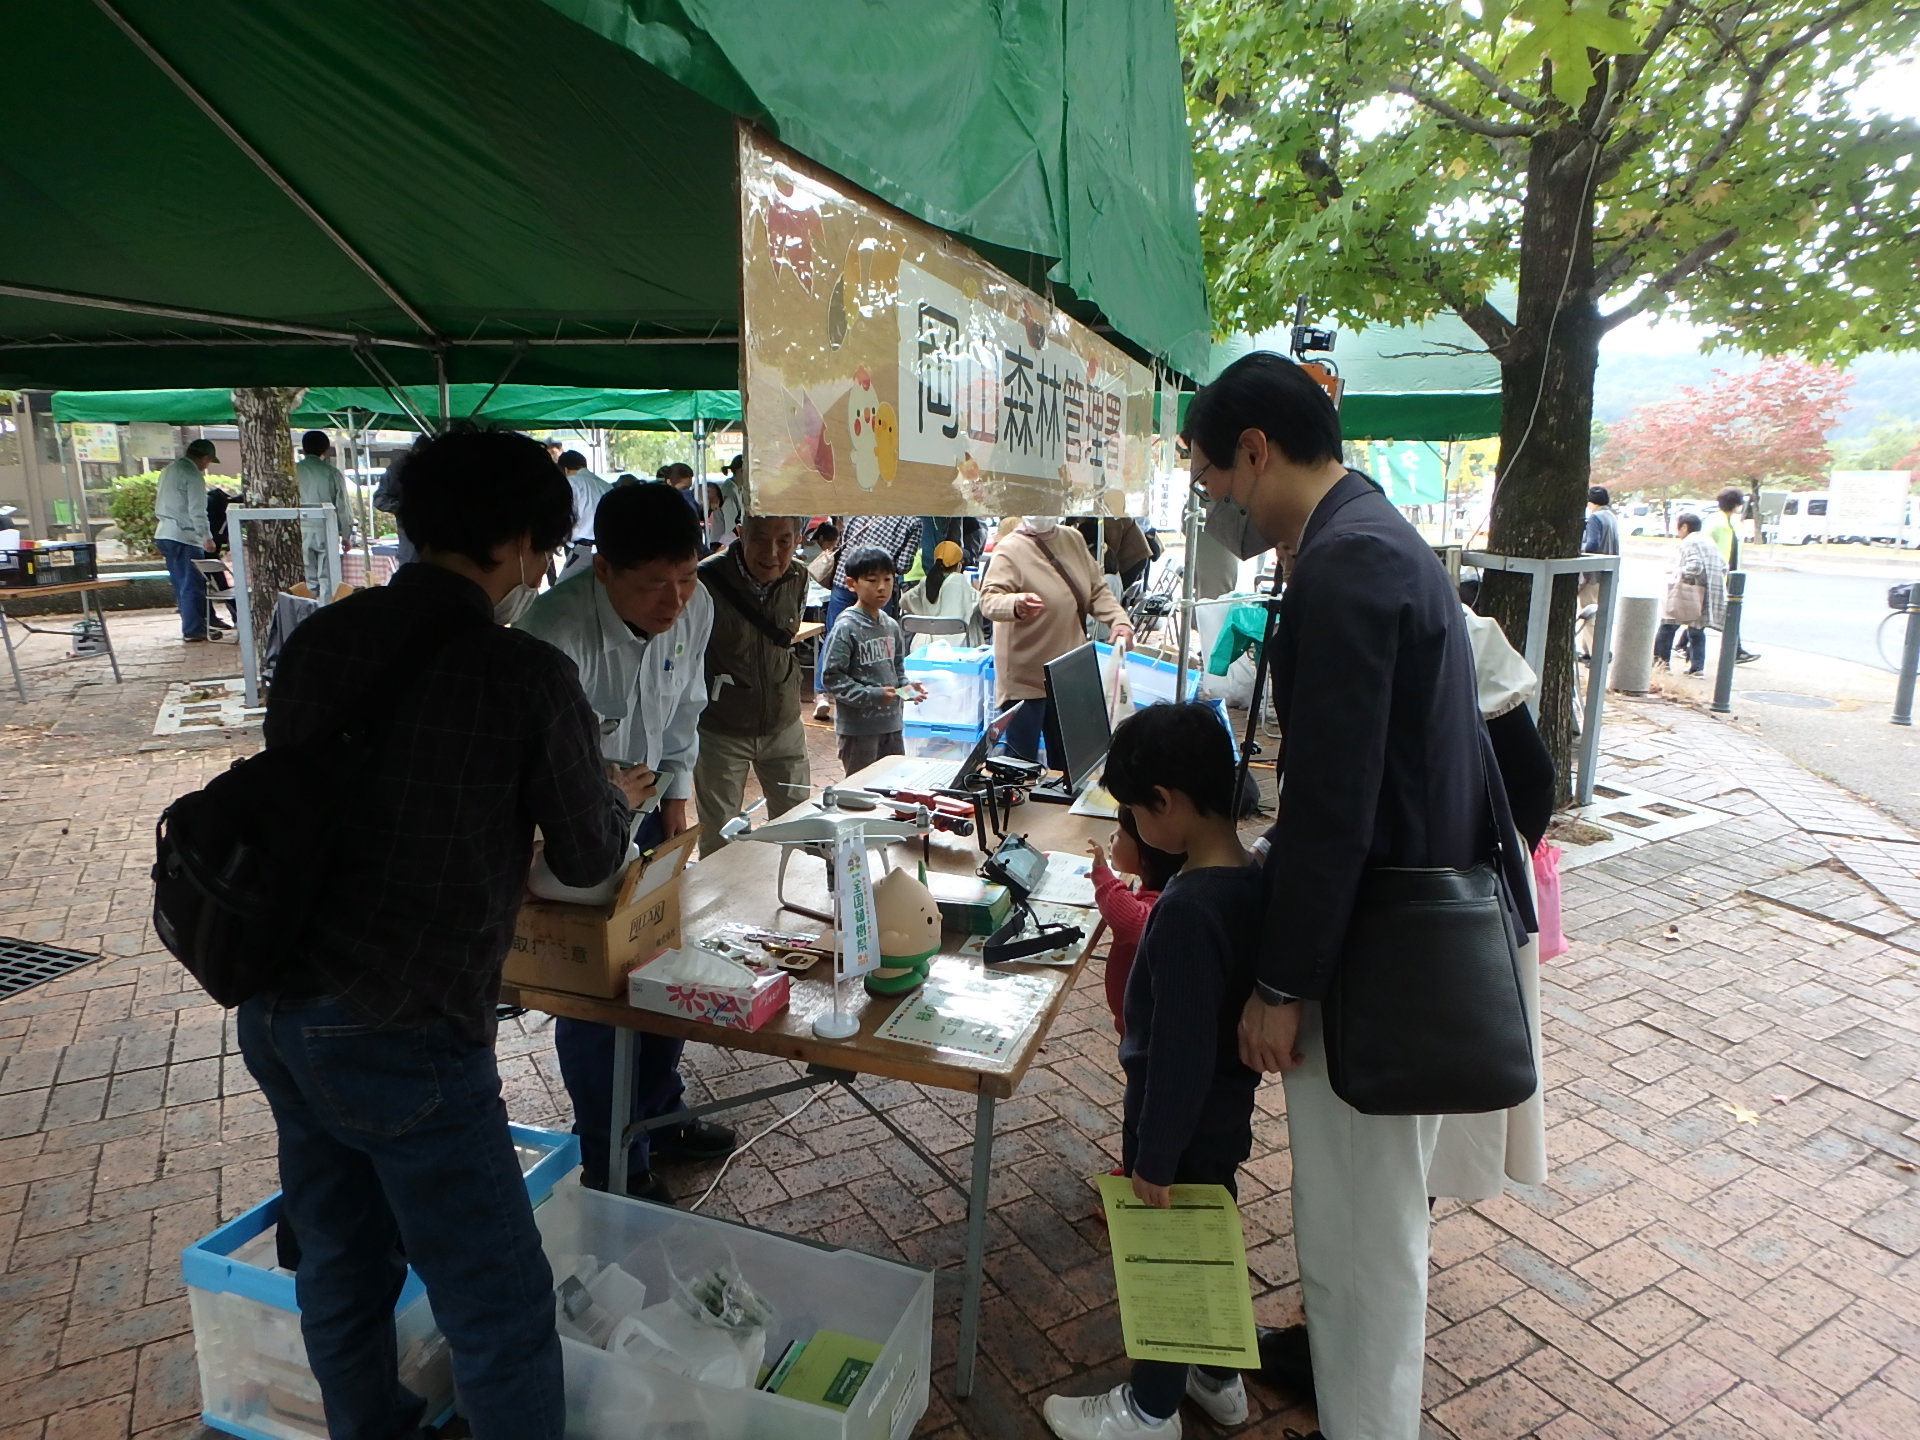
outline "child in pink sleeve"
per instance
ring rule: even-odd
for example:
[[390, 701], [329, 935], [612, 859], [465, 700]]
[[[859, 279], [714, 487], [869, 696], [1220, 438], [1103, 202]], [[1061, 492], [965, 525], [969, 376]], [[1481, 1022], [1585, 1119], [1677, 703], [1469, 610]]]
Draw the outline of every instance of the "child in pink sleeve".
[[[1112, 934], [1104, 978], [1105, 992], [1117, 1033], [1124, 1037], [1123, 1013], [1126, 984], [1149, 913], [1168, 880], [1179, 871], [1185, 857], [1166, 854], [1141, 840], [1129, 806], [1119, 807], [1118, 826], [1110, 840], [1112, 865], [1109, 869], [1107, 852], [1095, 841], [1087, 846], [1093, 858], [1091, 870], [1097, 908]], [[1131, 889], [1122, 875], [1134, 875], [1140, 879], [1139, 890]]]

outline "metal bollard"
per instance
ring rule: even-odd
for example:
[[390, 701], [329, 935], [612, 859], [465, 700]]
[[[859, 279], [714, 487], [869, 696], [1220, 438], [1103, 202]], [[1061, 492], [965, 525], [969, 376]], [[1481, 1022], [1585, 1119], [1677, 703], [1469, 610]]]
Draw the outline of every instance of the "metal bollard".
[[1916, 673], [1920, 671], [1920, 582], [1915, 582], [1909, 593], [1904, 650], [1891, 723], [1903, 726], [1911, 726], [1916, 683]]
[[1730, 714], [1734, 672], [1740, 652], [1740, 620], [1746, 576], [1744, 572], [1733, 571], [1726, 578], [1727, 599], [1713, 700], [1710, 707], [1712, 714]]

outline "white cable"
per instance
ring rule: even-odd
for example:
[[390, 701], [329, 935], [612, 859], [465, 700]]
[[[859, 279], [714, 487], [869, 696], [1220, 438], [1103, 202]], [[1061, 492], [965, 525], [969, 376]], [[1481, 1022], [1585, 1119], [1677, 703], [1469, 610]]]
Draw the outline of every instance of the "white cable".
[[[1579, 247], [1577, 242], [1571, 248], [1555, 307], [1548, 324], [1542, 348], [1541, 374], [1527, 424], [1511, 458], [1502, 456], [1504, 462], [1496, 479], [1484, 528], [1490, 534], [1492, 510], [1498, 489], [1524, 450], [1534, 427], [1548, 381], [1547, 368], [1551, 360], [1551, 343], [1558, 319], [1564, 305]], [[1583, 185], [1583, 196], [1589, 193], [1603, 146], [1598, 137], [1594, 137], [1592, 156]]]
[[735, 1159], [746, 1153], [764, 1137], [798, 1117], [827, 1093], [826, 1087], [822, 1087], [792, 1111], [779, 1117], [740, 1145], [728, 1155], [706, 1190], [689, 1208], [689, 1212], [697, 1212], [713, 1194]]

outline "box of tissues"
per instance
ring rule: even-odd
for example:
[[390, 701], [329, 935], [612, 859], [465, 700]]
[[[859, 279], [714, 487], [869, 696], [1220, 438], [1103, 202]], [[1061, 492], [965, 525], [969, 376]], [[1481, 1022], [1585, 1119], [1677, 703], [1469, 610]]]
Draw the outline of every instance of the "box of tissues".
[[695, 946], [668, 950], [629, 972], [628, 997], [631, 1006], [738, 1030], [755, 1031], [788, 1006], [791, 980], [785, 971], [757, 969]]

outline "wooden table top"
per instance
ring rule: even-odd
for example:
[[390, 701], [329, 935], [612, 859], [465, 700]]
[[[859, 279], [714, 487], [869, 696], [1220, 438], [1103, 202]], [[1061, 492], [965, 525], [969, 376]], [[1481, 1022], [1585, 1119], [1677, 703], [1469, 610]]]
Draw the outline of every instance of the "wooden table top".
[[69, 594], [101, 590], [132, 583], [129, 579], [108, 577], [89, 580], [17, 587], [0, 587], [0, 600]]
[[[823, 1066], [1002, 1098], [1014, 1094], [1086, 960], [1086, 942], [1071, 966], [1007, 965], [984, 967], [978, 958], [950, 952], [964, 938], [949, 930], [933, 969], [934, 980], [981, 973], [1038, 976], [1049, 989], [1041, 1010], [1006, 1054], [996, 1059], [946, 1052], [877, 1037], [876, 1030], [907, 997], [872, 997], [858, 980], [842, 984], [842, 1004], [860, 1023], [859, 1035], [843, 1041], [819, 1039], [811, 1031], [814, 1018], [834, 1007], [830, 962], [823, 959], [804, 975], [792, 975], [790, 1007], [756, 1031], [741, 1031], [631, 1007], [622, 1001], [510, 986], [503, 989], [503, 1001], [550, 1013]], [[810, 933], [823, 928], [819, 922], [778, 907], [775, 882], [781, 846], [740, 839], [688, 869], [682, 881], [682, 930], [685, 935], [704, 935], [729, 922]], [[1013, 811], [1012, 832], [1023, 833], [1036, 848], [1082, 854], [1089, 839], [1106, 840], [1113, 822], [1069, 815], [1066, 806], [1031, 802]], [[820, 910], [829, 909], [823, 862], [798, 853], [789, 864], [788, 896]], [[929, 870], [973, 875], [982, 856], [975, 839], [934, 833]], [[893, 864], [913, 866], [921, 856], [918, 842], [900, 842], [889, 851]], [[900, 760], [889, 756], [854, 778], [879, 782]], [[1090, 938], [1098, 921], [1098, 911], [1087, 910], [1083, 927]]]

